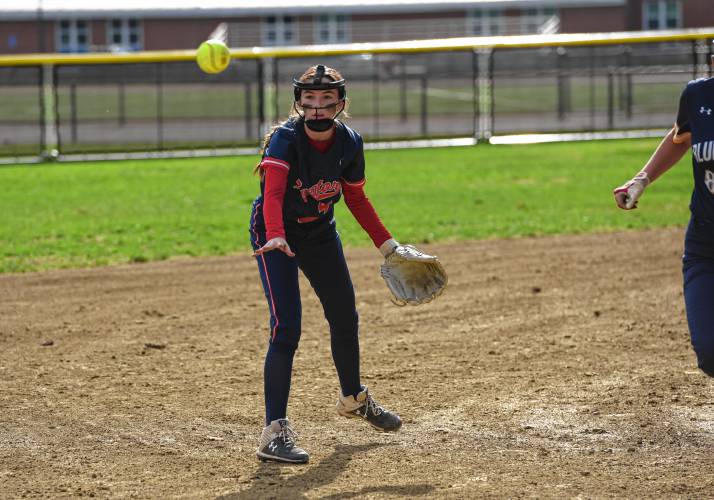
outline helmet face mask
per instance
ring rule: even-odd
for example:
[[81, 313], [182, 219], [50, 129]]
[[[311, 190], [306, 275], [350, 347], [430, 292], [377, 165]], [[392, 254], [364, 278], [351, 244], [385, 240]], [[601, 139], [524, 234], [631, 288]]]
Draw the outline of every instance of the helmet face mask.
[[[346, 98], [345, 79], [334, 81], [322, 81], [326, 78], [332, 78], [328, 75], [325, 75], [325, 65], [318, 65], [314, 76], [311, 81], [303, 82], [293, 78], [294, 96], [294, 101], [293, 106], [300, 117], [304, 119], [306, 127], [316, 132], [323, 132], [329, 130], [334, 124], [335, 119], [341, 114], [344, 109], [344, 103]], [[337, 90], [338, 101], [327, 105], [319, 107], [307, 105], [301, 103], [302, 95], [303, 91], [318, 91], [333, 90]], [[310, 119], [306, 117], [305, 112], [301, 114], [298, 107], [308, 110], [313, 110], [317, 111], [323, 109], [335, 109], [341, 102], [343, 105], [341, 110], [331, 118], [326, 118]]]

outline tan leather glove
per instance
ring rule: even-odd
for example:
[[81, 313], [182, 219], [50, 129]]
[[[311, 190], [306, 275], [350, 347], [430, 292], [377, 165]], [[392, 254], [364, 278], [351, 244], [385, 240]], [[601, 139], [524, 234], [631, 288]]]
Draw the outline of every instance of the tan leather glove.
[[445, 270], [438, 257], [423, 253], [411, 245], [397, 245], [390, 253], [386, 254], [384, 263], [381, 267], [381, 274], [393, 296], [393, 302], [397, 305], [417, 305], [429, 302], [441, 294], [448, 283], [448, 278]]

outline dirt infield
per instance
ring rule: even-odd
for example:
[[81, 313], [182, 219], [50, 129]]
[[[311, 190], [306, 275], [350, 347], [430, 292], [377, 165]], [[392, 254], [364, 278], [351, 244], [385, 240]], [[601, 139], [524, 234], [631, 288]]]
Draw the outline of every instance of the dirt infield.
[[696, 370], [684, 316], [680, 272], [682, 229], [425, 246], [443, 259], [452, 280], [443, 298], [419, 308], [394, 307], [378, 274], [379, 255], [372, 249], [347, 249], [360, 312], [364, 380], [380, 403], [401, 413], [405, 427], [395, 435], [378, 434], [359, 421], [342, 419], [333, 411], [338, 385], [329, 350], [328, 331], [316, 298], [303, 280], [304, 334], [296, 360], [289, 414], [312, 461], [304, 467], [258, 463], [254, 451], [263, 414], [262, 365], [267, 336], [267, 310], [254, 261], [248, 255], [0, 277], [0, 497], [279, 498], [666, 497], [705, 498], [714, 490], [714, 383]]

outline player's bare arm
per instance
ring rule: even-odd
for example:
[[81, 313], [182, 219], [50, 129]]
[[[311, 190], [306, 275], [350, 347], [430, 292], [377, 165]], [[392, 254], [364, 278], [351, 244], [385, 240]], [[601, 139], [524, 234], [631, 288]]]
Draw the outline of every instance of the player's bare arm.
[[618, 207], [625, 210], [637, 209], [637, 202], [647, 186], [675, 165], [684, 155], [691, 146], [691, 137], [688, 133], [681, 136], [676, 135], [676, 126], [668, 132], [645, 165], [633, 178], [621, 186], [614, 189], [613, 194]]

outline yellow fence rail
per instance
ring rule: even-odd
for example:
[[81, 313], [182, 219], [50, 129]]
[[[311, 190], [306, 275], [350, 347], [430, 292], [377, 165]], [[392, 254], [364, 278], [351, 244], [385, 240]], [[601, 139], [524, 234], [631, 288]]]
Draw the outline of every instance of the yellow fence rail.
[[[508, 49], [550, 47], [619, 45], [626, 44], [693, 41], [714, 38], [714, 28], [625, 32], [501, 36], [487, 37], [470, 37], [392, 42], [338, 44], [330, 45], [306, 45], [286, 47], [259, 47], [231, 49], [231, 57], [235, 59], [292, 58], [315, 56], [332, 56], [366, 54], [396, 54], [475, 50], [482, 49]], [[169, 62], [189, 61], [195, 59], [195, 50], [170, 50], [121, 53], [49, 54], [5, 55], [0, 56], [0, 66], [56, 65], [107, 64]]]

